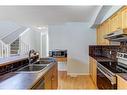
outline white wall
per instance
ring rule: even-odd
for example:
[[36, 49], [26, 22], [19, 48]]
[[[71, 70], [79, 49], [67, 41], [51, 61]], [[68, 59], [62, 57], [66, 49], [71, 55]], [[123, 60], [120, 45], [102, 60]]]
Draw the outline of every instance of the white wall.
[[[30, 29], [30, 30], [24, 33], [23, 34], [21, 37], [22, 41], [26, 43], [26, 44], [30, 46], [30, 48], [35, 50], [40, 53], [40, 57], [46, 57], [47, 55], [47, 38], [45, 39], [45, 37], [43, 36], [41, 34], [42, 31], [42, 34], [47, 36], [47, 30], [43, 30], [45, 29], [39, 31], [32, 29]], [[44, 37], [44, 38], [43, 38], [41, 37]], [[44, 39], [44, 41], [42, 40]]]
[[48, 50], [47, 43], [48, 45], [47, 41], [48, 29], [46, 28], [47, 29], [42, 29], [38, 31], [35, 31], [34, 38], [35, 36], [35, 40], [36, 52], [37, 50], [40, 54], [40, 57], [47, 57], [48, 56], [47, 53], [47, 48]]
[[87, 23], [73, 22], [69, 22], [71, 23], [67, 23], [62, 25], [49, 25], [49, 49], [66, 49], [68, 50], [68, 54], [69, 58], [67, 65], [67, 69], [69, 74], [88, 74], [89, 70], [89, 54], [88, 56], [89, 50], [88, 52], [89, 48], [90, 43], [91, 44], [95, 44], [96, 40], [96, 35], [95, 30], [93, 30], [89, 28]]
[[48, 31], [45, 31], [45, 32], [41, 34], [41, 55], [42, 53], [41, 57], [48, 57], [49, 50], [48, 49], [48, 43], [49, 45], [48, 40]]
[[36, 51], [40, 52], [41, 44], [40, 46], [41, 36], [41, 32], [35, 31], [34, 30], [34, 34], [33, 37], [34, 35], [33, 39], [34, 37], [35, 49]]
[[21, 40], [26, 43], [26, 44], [30, 46], [31, 49], [36, 49], [36, 43], [35, 45], [36, 41], [35, 38], [36, 40], [35, 32], [36, 31], [34, 31], [30, 29], [30, 30], [22, 34], [24, 35], [21, 36]]
[[11, 33], [15, 31], [20, 28], [21, 28], [21, 26], [17, 24], [12, 22], [8, 22], [4, 21], [5, 22], [0, 22], [0, 39], [4, 38], [5, 37]]

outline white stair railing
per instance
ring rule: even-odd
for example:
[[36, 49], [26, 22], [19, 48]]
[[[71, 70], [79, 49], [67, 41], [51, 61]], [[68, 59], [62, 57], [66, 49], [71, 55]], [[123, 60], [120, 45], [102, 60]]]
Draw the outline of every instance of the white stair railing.
[[10, 56], [10, 45], [3, 43], [0, 39], [0, 58], [2, 58]]
[[25, 55], [29, 53], [30, 47], [30, 46], [25, 43], [26, 42], [20, 41], [20, 45], [19, 52], [21, 55]]
[[[8, 44], [6, 44], [0, 40], [0, 58], [8, 57], [11, 56], [10, 52], [11, 54], [10, 49], [10, 45]], [[30, 46], [25, 43], [26, 42], [20, 41], [19, 45], [20, 43], [19, 50], [18, 54], [23, 55], [25, 55], [29, 53], [30, 47]]]

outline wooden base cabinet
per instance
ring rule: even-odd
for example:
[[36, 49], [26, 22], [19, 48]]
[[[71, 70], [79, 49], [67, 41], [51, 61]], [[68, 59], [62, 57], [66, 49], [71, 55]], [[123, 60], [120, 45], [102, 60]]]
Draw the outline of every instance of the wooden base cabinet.
[[59, 62], [66, 62], [67, 64], [67, 57], [59, 57], [55, 59]]
[[57, 65], [55, 65], [52, 69], [52, 82], [51, 80], [52, 84], [52, 89], [57, 89], [58, 87], [58, 72]]
[[117, 78], [117, 88], [120, 89], [127, 89], [127, 81], [125, 80], [119, 76]]
[[45, 84], [44, 88], [47, 89], [57, 89], [58, 85], [58, 73], [57, 64], [55, 65], [48, 71], [44, 77]]
[[97, 81], [97, 63], [95, 59], [91, 57], [89, 57], [89, 71], [91, 72], [89, 72], [92, 79], [95, 85], [98, 83], [96, 83]]

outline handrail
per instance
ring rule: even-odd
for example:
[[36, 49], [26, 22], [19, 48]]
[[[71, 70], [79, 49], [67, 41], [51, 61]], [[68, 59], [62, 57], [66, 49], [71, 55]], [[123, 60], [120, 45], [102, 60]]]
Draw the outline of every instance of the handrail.
[[[10, 52], [11, 54], [10, 49], [10, 44], [6, 44], [2, 41], [0, 39], [0, 58], [8, 57], [11, 55]], [[23, 55], [25, 55], [29, 53], [30, 47], [29, 45], [22, 41], [20, 41], [19, 45], [20, 43], [18, 54]]]
[[6, 57], [10, 56], [10, 45], [6, 44], [0, 40], [0, 58]]
[[22, 55], [28, 54], [30, 49], [30, 46], [24, 42], [20, 40], [20, 42], [19, 53]]

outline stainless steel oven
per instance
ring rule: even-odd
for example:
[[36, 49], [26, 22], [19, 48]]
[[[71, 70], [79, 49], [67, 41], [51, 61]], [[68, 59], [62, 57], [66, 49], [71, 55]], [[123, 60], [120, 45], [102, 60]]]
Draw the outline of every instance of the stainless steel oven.
[[98, 89], [117, 89], [117, 85], [116, 82], [117, 84], [116, 79], [116, 75], [109, 70], [99, 63], [97, 63], [97, 85]]

